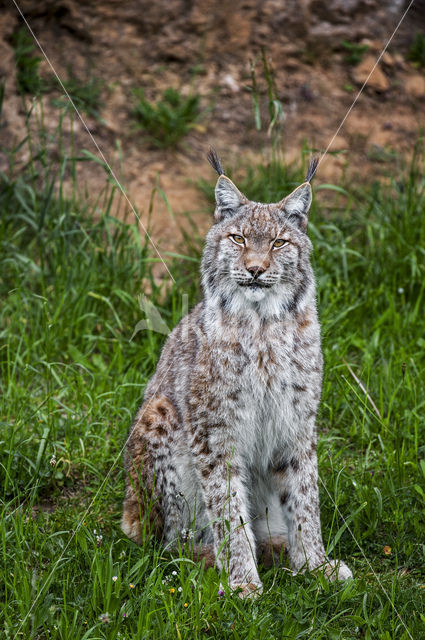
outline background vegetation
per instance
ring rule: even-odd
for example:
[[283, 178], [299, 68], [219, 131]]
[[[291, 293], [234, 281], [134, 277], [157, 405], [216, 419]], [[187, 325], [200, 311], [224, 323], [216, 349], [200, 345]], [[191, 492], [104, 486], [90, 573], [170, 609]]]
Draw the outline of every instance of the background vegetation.
[[[60, 157], [52, 157], [42, 129], [9, 150], [10, 170], [0, 175], [1, 372], [0, 485], [0, 625], [6, 638], [114, 639], [215, 638], [337, 638], [404, 639], [424, 637], [424, 537], [425, 527], [424, 376], [425, 201], [422, 139], [410, 165], [385, 184], [362, 190], [357, 183], [336, 187], [316, 182], [316, 193], [322, 192], [321, 205], [313, 207], [309, 232], [313, 243], [326, 369], [319, 423], [321, 432], [319, 448], [323, 534], [330, 554], [345, 559], [354, 570], [355, 580], [342, 585], [326, 583], [320, 575], [296, 575], [280, 567], [261, 571], [265, 593], [255, 601], [243, 601], [226, 591], [219, 595], [221, 577], [213, 570], [206, 571], [185, 555], [172, 559], [148, 535], [140, 548], [121, 535], [119, 524], [124, 485], [121, 453], [129, 427], [157, 361], [165, 336], [145, 330], [130, 339], [142, 315], [137, 296], [145, 293], [170, 328], [180, 319], [183, 293], [193, 306], [199, 299], [199, 258], [203, 240], [190, 233], [178, 257], [167, 257], [175, 281], [160, 280], [152, 274], [158, 258], [133, 219], [112, 216], [121, 197], [109, 176], [96, 202], [86, 199], [76, 186], [76, 165], [89, 157], [65, 149], [60, 122], [54, 141]], [[277, 151], [271, 163], [245, 168], [241, 189], [254, 200], [276, 200], [302, 180], [303, 172], [284, 167]], [[17, 167], [16, 153], [26, 147], [30, 161]]]

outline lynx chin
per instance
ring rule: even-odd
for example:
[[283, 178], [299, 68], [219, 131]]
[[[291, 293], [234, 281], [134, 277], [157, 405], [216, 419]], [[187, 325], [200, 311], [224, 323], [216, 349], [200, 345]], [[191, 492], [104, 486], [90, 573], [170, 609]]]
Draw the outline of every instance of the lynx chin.
[[343, 562], [326, 557], [321, 534], [316, 446], [317, 440], [315, 421], [322, 385], [322, 356], [314, 277], [309, 258], [312, 246], [306, 232], [312, 194], [310, 184], [318, 163], [312, 159], [305, 182], [275, 205], [249, 201], [224, 174], [217, 156], [211, 149], [209, 160], [219, 175], [215, 190], [216, 204], [213, 224], [207, 235], [201, 269], [204, 299], [180, 322], [167, 339], [155, 373], [147, 385], [143, 403], [131, 428], [126, 449], [127, 484], [121, 528], [133, 541], [141, 543], [144, 531], [153, 531], [170, 550], [186, 543], [197, 557], [226, 571], [230, 588], [240, 588], [243, 596], [262, 589], [256, 560], [267, 562], [286, 556], [293, 571], [321, 569], [329, 579], [346, 580], [353, 574]]

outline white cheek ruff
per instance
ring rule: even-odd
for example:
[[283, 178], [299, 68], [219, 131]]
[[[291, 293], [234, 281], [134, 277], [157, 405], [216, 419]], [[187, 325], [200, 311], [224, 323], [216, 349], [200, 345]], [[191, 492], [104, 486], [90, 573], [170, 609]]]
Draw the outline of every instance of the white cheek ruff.
[[257, 302], [262, 300], [265, 298], [266, 294], [266, 290], [259, 287], [252, 289], [248, 287], [244, 287], [243, 292], [245, 296], [249, 301], [253, 301]]
[[233, 291], [229, 291], [229, 310], [237, 315], [240, 314], [245, 315], [252, 312], [265, 318], [280, 315], [283, 307], [291, 302], [293, 298], [293, 294], [290, 288], [281, 283], [272, 287], [253, 289], [236, 285]]

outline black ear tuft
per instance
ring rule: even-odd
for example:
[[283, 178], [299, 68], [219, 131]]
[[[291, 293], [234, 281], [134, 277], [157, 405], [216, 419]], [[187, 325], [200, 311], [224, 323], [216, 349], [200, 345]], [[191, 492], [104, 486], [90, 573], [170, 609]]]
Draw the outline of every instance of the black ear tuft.
[[221, 165], [220, 160], [217, 153], [213, 147], [210, 147], [209, 151], [207, 154], [207, 158], [209, 162], [216, 171], [217, 172], [219, 176], [224, 175], [225, 175], [225, 173]]
[[310, 161], [307, 173], [305, 180], [305, 182], [312, 182], [310, 181], [314, 178], [319, 162], [319, 157], [317, 156], [313, 156]]

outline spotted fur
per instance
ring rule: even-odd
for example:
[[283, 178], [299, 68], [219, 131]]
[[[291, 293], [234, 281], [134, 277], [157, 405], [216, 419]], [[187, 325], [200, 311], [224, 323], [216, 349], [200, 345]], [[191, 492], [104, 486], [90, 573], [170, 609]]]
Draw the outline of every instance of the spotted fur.
[[[215, 222], [207, 235], [201, 270], [204, 298], [169, 336], [128, 438], [126, 453], [128, 480], [122, 520], [123, 532], [140, 544], [145, 530], [153, 531], [170, 548], [178, 548], [191, 530], [197, 557], [215, 558], [217, 566], [226, 570], [231, 588], [241, 587], [246, 595], [262, 587], [256, 563], [259, 554], [279, 559], [286, 550], [293, 571], [322, 567], [329, 579], [349, 579], [351, 572], [345, 564], [327, 559], [321, 536], [318, 484], [315, 419], [321, 393], [322, 359], [314, 277], [309, 258], [312, 246], [305, 231], [312, 197], [308, 180], [275, 205], [250, 202], [223, 173], [217, 156], [212, 161], [220, 175], [216, 188]], [[307, 175], [311, 180], [317, 164], [313, 164]]]

